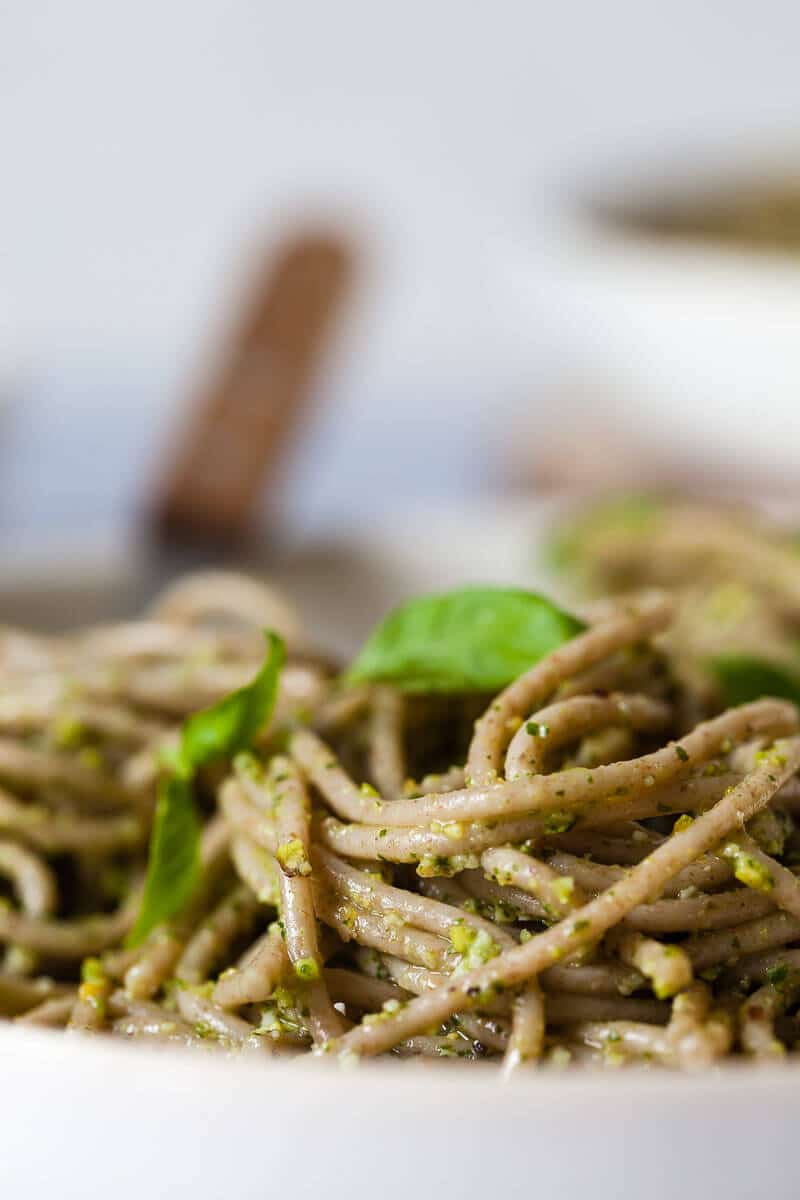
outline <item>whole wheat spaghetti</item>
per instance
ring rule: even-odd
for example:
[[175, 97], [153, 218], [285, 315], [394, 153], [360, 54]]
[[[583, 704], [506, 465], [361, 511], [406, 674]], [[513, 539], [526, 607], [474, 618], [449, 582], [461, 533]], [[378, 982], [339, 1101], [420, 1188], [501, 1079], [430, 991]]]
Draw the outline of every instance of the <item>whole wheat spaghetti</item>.
[[[792, 1055], [800, 1038], [795, 1011], [800, 992], [800, 831], [796, 825], [800, 723], [794, 703], [767, 696], [731, 708], [699, 706], [703, 719], [687, 723], [687, 680], [670, 676], [655, 641], [672, 628], [675, 606], [663, 593], [629, 598], [527, 667], [494, 696], [345, 681], [328, 660], [312, 651], [291, 609], [261, 583], [213, 573], [178, 584], [140, 621], [51, 638], [13, 630], [0, 631], [0, 1016], [91, 1036], [251, 1055], [268, 1072], [270, 1057], [313, 1053], [330, 1060], [376, 1057], [497, 1063], [508, 1073], [565, 1064], [652, 1064], [691, 1070], [734, 1055], [761, 1061]], [[175, 755], [183, 719], [253, 679], [263, 658], [263, 626], [282, 636], [288, 648], [273, 711], [247, 752], [202, 765], [192, 786], [202, 828], [197, 879], [189, 902], [135, 945], [128, 937], [140, 911], [159, 782]]]

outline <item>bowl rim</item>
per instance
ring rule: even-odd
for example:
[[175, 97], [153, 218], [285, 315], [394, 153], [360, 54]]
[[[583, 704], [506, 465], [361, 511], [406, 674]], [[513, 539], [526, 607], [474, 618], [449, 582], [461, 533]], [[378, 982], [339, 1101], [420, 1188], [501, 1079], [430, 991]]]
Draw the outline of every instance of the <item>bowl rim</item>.
[[272, 1057], [238, 1051], [197, 1050], [85, 1035], [68, 1037], [63, 1031], [20, 1026], [0, 1022], [0, 1055], [5, 1075], [18, 1070], [46, 1076], [64, 1070], [74, 1077], [84, 1066], [87, 1073], [114, 1074], [115, 1082], [123, 1084], [125, 1074], [151, 1076], [155, 1080], [167, 1074], [178, 1091], [226, 1082], [248, 1093], [266, 1083], [281, 1088], [312, 1088], [317, 1096], [353, 1090], [381, 1093], [390, 1086], [395, 1097], [416, 1096], [422, 1084], [451, 1100], [455, 1092], [463, 1106], [483, 1105], [488, 1088], [500, 1086], [510, 1099], [522, 1092], [542, 1103], [555, 1102], [568, 1108], [622, 1095], [647, 1105], [683, 1106], [689, 1101], [700, 1107], [712, 1100], [745, 1098], [754, 1103], [768, 1097], [771, 1103], [800, 1095], [800, 1056], [763, 1065], [741, 1060], [723, 1061], [708, 1069], [689, 1073], [644, 1066], [615, 1070], [600, 1066], [571, 1069], [518, 1070], [507, 1079], [491, 1064], [440, 1062], [430, 1063], [382, 1058], [354, 1063], [351, 1057], [344, 1064], [313, 1053], [298, 1057]]

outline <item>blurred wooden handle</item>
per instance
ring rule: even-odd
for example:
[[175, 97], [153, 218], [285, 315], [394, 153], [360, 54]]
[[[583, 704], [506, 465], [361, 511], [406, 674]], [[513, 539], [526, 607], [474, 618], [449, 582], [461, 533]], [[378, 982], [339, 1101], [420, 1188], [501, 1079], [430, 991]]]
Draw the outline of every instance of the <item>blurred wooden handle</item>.
[[325, 344], [341, 308], [352, 274], [352, 255], [347, 244], [328, 234], [307, 233], [284, 245], [260, 279], [222, 368], [208, 391], [197, 400], [182, 439], [164, 477], [152, 515], [157, 532], [172, 539], [229, 541], [241, 537], [250, 525], [263, 490], [285, 450], [288, 438], [302, 415]]

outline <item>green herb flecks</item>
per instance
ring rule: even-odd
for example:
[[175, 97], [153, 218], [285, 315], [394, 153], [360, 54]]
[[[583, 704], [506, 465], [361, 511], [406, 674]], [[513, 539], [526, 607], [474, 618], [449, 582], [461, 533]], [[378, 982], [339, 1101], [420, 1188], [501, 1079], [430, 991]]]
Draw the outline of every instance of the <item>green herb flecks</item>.
[[773, 875], [763, 863], [736, 843], [732, 842], [725, 845], [722, 851], [723, 856], [732, 863], [735, 877], [742, 883], [756, 891], [768, 894], [773, 890], [775, 883]]

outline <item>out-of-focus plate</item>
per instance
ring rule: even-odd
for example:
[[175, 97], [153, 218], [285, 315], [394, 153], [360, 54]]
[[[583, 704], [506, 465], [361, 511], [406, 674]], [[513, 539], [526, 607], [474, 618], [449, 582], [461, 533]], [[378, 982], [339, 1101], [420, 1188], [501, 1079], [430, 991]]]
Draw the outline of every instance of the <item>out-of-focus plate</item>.
[[[652, 1073], [563, 1074], [533, 1071], [503, 1084], [493, 1070], [481, 1066], [382, 1062], [345, 1070], [310, 1058], [283, 1063], [143, 1047], [0, 1025], [0, 1068], [3, 1093], [0, 1195], [84, 1200], [100, 1193], [111, 1200], [182, 1196], [203, 1200], [325, 1196], [329, 1200], [408, 1200], [408, 1196], [515, 1197], [535, 1192], [565, 1200], [675, 1199], [751, 1200], [756, 1194], [786, 1200], [796, 1196], [794, 1112], [800, 1097], [799, 1069], [729, 1066], [698, 1078]], [[473, 580], [547, 584], [532, 549], [552, 514], [547, 507], [526, 505], [492, 510], [419, 512], [367, 533], [350, 533], [276, 562], [272, 574], [298, 603], [321, 641], [347, 651], [387, 605], [412, 592]], [[6, 561], [0, 568], [0, 619], [57, 628], [127, 614], [127, 594], [136, 591], [136, 552], [122, 546], [63, 546]]]
[[[349, 654], [366, 632], [392, 605], [411, 595], [472, 582], [548, 584], [547, 575], [536, 562], [535, 548], [553, 517], [553, 506], [531, 502], [510, 504], [416, 507], [378, 525], [336, 529], [330, 536], [251, 558], [242, 569], [254, 571], [276, 585], [296, 604], [308, 628], [320, 644]], [[141, 579], [146, 552], [139, 543], [112, 538], [5, 549], [0, 556], [0, 624], [14, 624], [41, 629], [63, 630], [96, 622], [131, 617], [142, 598]]]

